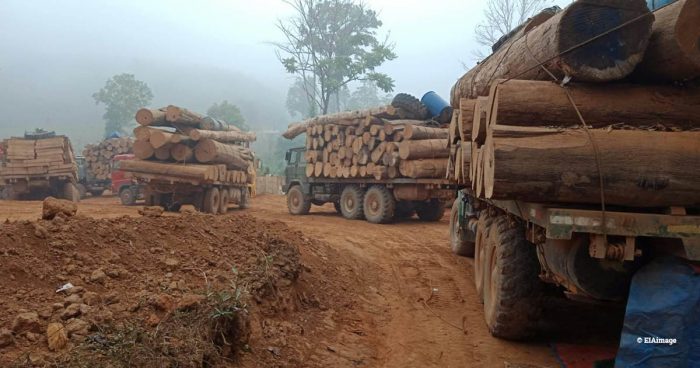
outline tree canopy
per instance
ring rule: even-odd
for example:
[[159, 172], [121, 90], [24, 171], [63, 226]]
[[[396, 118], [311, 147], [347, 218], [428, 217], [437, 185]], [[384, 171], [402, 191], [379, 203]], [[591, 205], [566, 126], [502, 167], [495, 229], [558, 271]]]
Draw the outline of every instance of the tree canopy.
[[294, 8], [296, 15], [285, 21], [279, 21], [278, 26], [287, 41], [276, 44], [278, 57], [288, 73], [297, 75], [301, 81], [297, 84], [303, 91], [308, 103], [310, 113], [328, 113], [334, 98], [337, 106], [340, 97], [336, 96], [351, 82], [368, 80], [374, 82], [378, 88], [386, 92], [393, 91], [394, 81], [386, 74], [377, 72], [376, 69], [386, 61], [395, 59], [396, 55], [393, 51], [393, 45], [389, 43], [388, 38], [383, 41], [377, 40], [377, 30], [383, 25], [375, 12], [362, 3], [356, 3], [350, 0], [291, 0], [286, 2]]
[[236, 126], [242, 130], [247, 131], [251, 128], [246, 124], [246, 123], [244, 118], [238, 106], [228, 102], [229, 101], [225, 100], [219, 103], [214, 103], [207, 111], [207, 115], [214, 118], [223, 120], [228, 123]]
[[134, 119], [135, 112], [141, 107], [148, 105], [154, 97], [147, 83], [137, 80], [133, 74], [123, 73], [112, 77], [106, 82], [104, 87], [92, 95], [97, 105], [101, 103], [106, 106], [106, 111], [103, 116], [105, 123], [105, 137], [109, 136], [112, 132], [126, 133], [126, 129]]

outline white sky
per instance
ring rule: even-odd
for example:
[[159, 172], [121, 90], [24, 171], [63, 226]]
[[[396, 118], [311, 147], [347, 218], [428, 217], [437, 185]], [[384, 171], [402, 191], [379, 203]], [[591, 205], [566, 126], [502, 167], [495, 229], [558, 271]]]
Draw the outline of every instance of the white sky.
[[[98, 60], [103, 57], [126, 62], [143, 59], [169, 60], [228, 68], [274, 84], [289, 79], [276, 59], [273, 47], [266, 42], [280, 40], [280, 33], [275, 26], [276, 20], [291, 15], [290, 7], [279, 0], [202, 0], [198, 1], [166, 0], [87, 1], [69, 0], [3, 0], [0, 6], [0, 41], [14, 52], [26, 52], [47, 57], [59, 55], [81, 55]], [[384, 64], [382, 69], [396, 79], [397, 91], [419, 95], [431, 89], [446, 97], [454, 81], [464, 72], [459, 60], [470, 61], [470, 50], [474, 48], [473, 29], [482, 16], [485, 1], [443, 0], [367, 0], [368, 5], [379, 12], [384, 25], [381, 32], [390, 34], [390, 38], [396, 45], [397, 60]], [[560, 5], [567, 1], [557, 0]]]

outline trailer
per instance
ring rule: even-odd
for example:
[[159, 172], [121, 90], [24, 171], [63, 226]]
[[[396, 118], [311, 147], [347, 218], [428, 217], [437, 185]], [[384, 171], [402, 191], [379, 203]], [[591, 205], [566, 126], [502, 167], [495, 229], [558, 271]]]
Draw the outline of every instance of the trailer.
[[648, 209], [609, 207], [603, 212], [600, 207], [590, 206], [535, 203], [511, 200], [504, 201], [476, 198], [469, 189], [462, 189], [453, 203], [450, 220], [450, 240], [452, 251], [458, 255], [474, 257], [474, 282], [479, 295], [483, 300], [486, 323], [494, 336], [510, 339], [523, 339], [533, 335], [537, 321], [541, 318], [542, 302], [546, 283], [557, 285], [565, 296], [573, 300], [625, 304], [634, 272], [655, 259], [670, 255], [692, 261], [700, 261], [700, 209], [679, 207]]
[[451, 181], [444, 179], [423, 179], [399, 178], [378, 180], [373, 178], [329, 178], [307, 177], [305, 172], [304, 147], [290, 149], [286, 154], [285, 182], [283, 190], [286, 194], [289, 212], [294, 215], [304, 215], [309, 213], [312, 205], [320, 206], [329, 203], [333, 203], [337, 212], [347, 219], [364, 219], [372, 223], [388, 223], [399, 218], [407, 218], [416, 214], [422, 221], [438, 221], [444, 216], [445, 204], [451, 202], [455, 194], [455, 186]]
[[[223, 214], [227, 212], [231, 204], [237, 205], [240, 209], [249, 208], [251, 193], [251, 185], [246, 182], [234, 182], [226, 180], [177, 176], [157, 173], [149, 173], [134, 171], [123, 166], [131, 160], [121, 160], [120, 170], [124, 172], [134, 180], [135, 184], [122, 189], [130, 189], [136, 186], [143, 197], [147, 206], [162, 206], [168, 211], [178, 212], [182, 205], [186, 204], [193, 205], [197, 211], [213, 214]], [[169, 165], [164, 163], [160, 165]]]

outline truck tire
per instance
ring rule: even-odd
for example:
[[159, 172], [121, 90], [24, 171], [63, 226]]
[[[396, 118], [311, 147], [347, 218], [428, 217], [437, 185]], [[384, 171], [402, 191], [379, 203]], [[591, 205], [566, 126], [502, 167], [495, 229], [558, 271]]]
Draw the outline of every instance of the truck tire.
[[398, 93], [393, 99], [391, 103], [392, 107], [400, 108], [405, 111], [413, 115], [413, 119], [423, 120], [429, 118], [429, 113], [427, 108], [420, 100], [413, 96], [409, 94], [403, 93]]
[[120, 190], [119, 194], [120, 200], [122, 205], [129, 206], [133, 205], [135, 203], [136, 199], [136, 194], [132, 189], [128, 187], [124, 187], [124, 188]]
[[220, 196], [219, 213], [223, 214], [227, 214], [229, 205], [230, 199], [229, 192], [227, 189], [223, 189], [221, 190], [220, 191]]
[[365, 217], [368, 222], [378, 224], [390, 223], [394, 218], [396, 203], [392, 193], [385, 186], [379, 185], [373, 185], [365, 194], [363, 204]]
[[490, 228], [493, 218], [488, 211], [480, 211], [476, 232], [474, 252], [474, 278], [476, 291], [479, 297], [479, 301], [483, 303], [484, 271], [484, 255], [488, 246], [488, 239], [490, 231]]
[[70, 201], [75, 202], [79, 202], [80, 200], [80, 195], [79, 191], [77, 187], [74, 183], [70, 182], [66, 182], [63, 186], [63, 198]]
[[[298, 185], [294, 185], [288, 190], [287, 197], [287, 203], [290, 214], [295, 215], [304, 215], [308, 214], [310, 210], [311, 204], [310, 200], [306, 198], [300, 186]], [[242, 194], [242, 202], [243, 200], [243, 192]]]
[[452, 206], [450, 216], [450, 243], [452, 252], [457, 255], [469, 257], [474, 257], [475, 246], [474, 242], [471, 242], [467, 236], [467, 230], [460, 227], [459, 214], [459, 209], [460, 199], [456, 199]]
[[240, 201], [239, 206], [240, 209], [246, 209], [250, 207], [250, 192], [247, 187], [245, 187], [240, 189], [241, 193]]
[[443, 203], [437, 199], [434, 198], [429, 200], [429, 201], [416, 204], [416, 211], [418, 216], [420, 220], [428, 222], [436, 222], [440, 220], [444, 215], [445, 209]]
[[76, 185], [80, 198], [81, 199], [85, 198], [87, 193], [87, 190], [84, 185], [79, 183], [79, 184]]
[[486, 323], [492, 335], [500, 338], [518, 340], [524, 339], [534, 336], [536, 324], [540, 318], [542, 311], [540, 302], [543, 288], [538, 276], [540, 269], [535, 246], [526, 241], [524, 228], [521, 223], [515, 222], [506, 215], [502, 214], [495, 217], [489, 228], [489, 234], [483, 260], [484, 270], [483, 288], [485, 317]]
[[214, 214], [218, 214], [219, 210], [220, 200], [220, 193], [218, 188], [213, 187], [206, 190], [204, 197], [203, 205], [203, 209], [205, 213]]
[[364, 215], [363, 207], [364, 205], [365, 191], [357, 185], [347, 185], [342, 189], [340, 200], [340, 204], [341, 214], [347, 219], [355, 220], [362, 219]]

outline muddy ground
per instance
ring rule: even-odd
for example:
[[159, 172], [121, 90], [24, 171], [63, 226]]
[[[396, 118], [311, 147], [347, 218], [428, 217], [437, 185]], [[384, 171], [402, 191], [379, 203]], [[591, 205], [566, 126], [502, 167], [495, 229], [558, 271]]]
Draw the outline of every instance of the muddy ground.
[[[454, 256], [449, 250], [447, 215], [438, 223], [423, 223], [413, 219], [390, 225], [373, 225], [363, 221], [348, 221], [336, 215], [333, 206], [313, 207], [309, 216], [292, 216], [287, 213], [284, 196], [261, 196], [254, 199], [252, 208], [244, 211], [232, 209], [228, 215], [215, 218], [203, 215], [177, 214], [155, 219], [142, 219], [136, 207], [122, 207], [114, 197], [90, 198], [81, 202], [78, 214], [90, 218], [77, 220], [67, 232], [77, 232], [82, 225], [104, 232], [123, 223], [129, 228], [145, 221], [149, 229], [171, 226], [187, 228], [195, 223], [203, 233], [194, 236], [186, 232], [179, 237], [159, 236], [152, 238], [165, 253], [145, 247], [131, 247], [122, 241], [115, 268], [128, 276], [123, 279], [106, 276], [107, 286], [89, 281], [95, 269], [113, 267], [98, 253], [91, 257], [93, 263], [83, 262], [76, 272], [77, 282], [101, 295], [118, 292], [149, 299], [166, 292], [176, 300], [201, 291], [207, 285], [200, 271], [219, 272], [223, 281], [229, 264], [221, 260], [247, 256], [249, 260], [238, 262], [254, 269], [260, 262], [254, 251], [232, 250], [238, 246], [254, 244], [264, 255], [270, 252], [269, 243], [282, 242], [298, 252], [298, 263], [294, 254], [287, 252], [275, 274], [275, 299], [265, 295], [252, 295], [250, 309], [252, 330], [249, 345], [232, 361], [224, 360], [224, 366], [398, 367], [560, 367], [552, 351], [551, 342], [588, 342], [614, 344], [620, 315], [592, 306], [572, 306], [569, 302], [551, 301], [548, 315], [553, 316], [541, 338], [536, 342], [518, 343], [496, 339], [490, 336], [483, 320], [482, 309], [474, 288], [471, 259]], [[52, 289], [61, 282], [58, 276], [71, 280], [65, 254], [56, 260], [57, 271], [43, 268], [39, 274], [16, 277], [24, 265], [12, 265], [13, 253], [0, 248], [0, 267], [3, 279], [14, 277], [10, 291], [2, 293], [0, 328], [9, 328], [17, 314], [35, 310], [39, 312], [61, 301]], [[0, 201], [0, 221], [7, 222], [3, 231], [24, 231], [29, 239], [35, 231], [34, 225], [21, 222], [40, 218], [41, 202]], [[52, 362], [57, 354], [46, 350], [43, 336], [17, 336], [13, 345], [0, 349], [1, 355], [18, 360], [35, 350], [41, 353], [38, 362]], [[129, 314], [130, 305], [123, 305], [123, 318], [163, 318], [163, 313], [151, 306]], [[38, 262], [45, 259], [36, 249], [44, 242], [32, 239], [28, 259]], [[164, 262], [172, 251], [185, 266], [169, 267]], [[237, 245], [236, 239], [242, 235], [240, 227], [258, 234]], [[294, 276], [279, 270], [286, 266], [294, 268]], [[0, 247], [17, 247], [6, 241]], [[39, 323], [46, 324], [54, 317], [50, 316]], [[130, 258], [141, 259], [135, 264], [130, 264]], [[129, 234], [137, 240], [138, 234], [130, 230]], [[67, 248], [68, 255], [80, 252]], [[192, 251], [203, 243], [204, 250]], [[120, 219], [121, 215], [135, 218], [130, 220]], [[138, 286], [122, 287], [125, 282]], [[80, 346], [79, 342], [71, 341], [71, 346]]]

